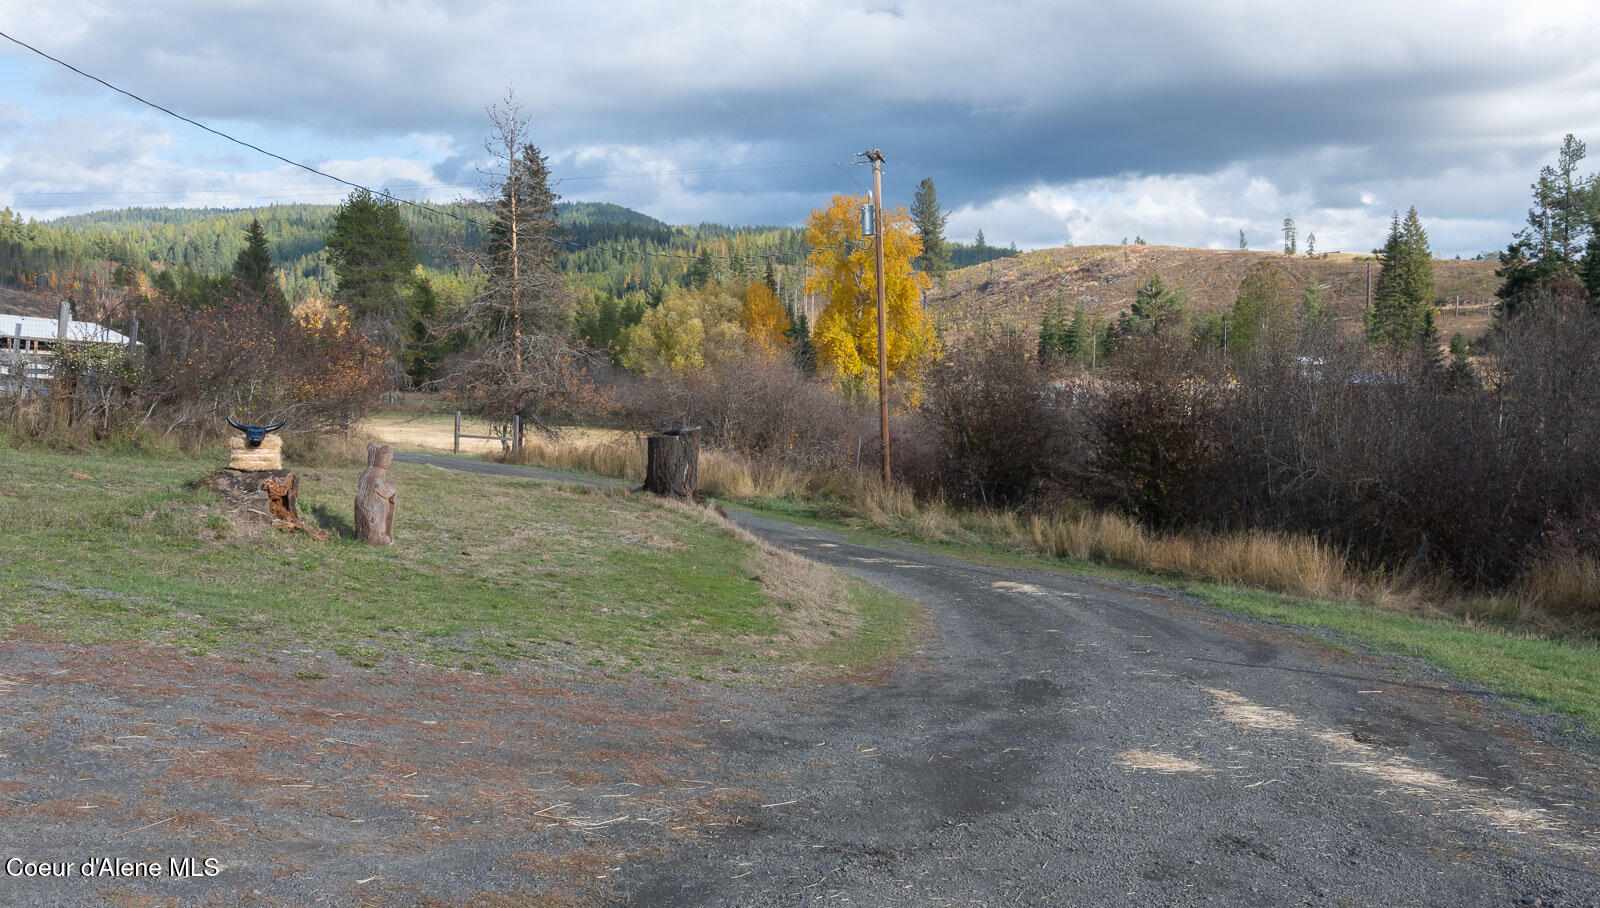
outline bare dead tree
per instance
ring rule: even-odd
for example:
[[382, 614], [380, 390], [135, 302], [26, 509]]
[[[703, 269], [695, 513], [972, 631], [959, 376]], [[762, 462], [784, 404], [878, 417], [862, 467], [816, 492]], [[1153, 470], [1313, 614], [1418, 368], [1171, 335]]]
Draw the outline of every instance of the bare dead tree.
[[491, 218], [487, 241], [476, 255], [475, 266], [484, 279], [480, 290], [461, 312], [457, 328], [469, 339], [468, 353], [457, 361], [450, 384], [468, 410], [492, 420], [509, 422], [514, 414], [526, 425], [551, 433], [554, 416], [591, 404], [594, 391], [587, 359], [569, 340], [573, 298], [556, 263], [564, 240], [556, 215], [557, 196], [544, 155], [530, 139], [529, 120], [509, 89], [504, 100], [487, 110], [491, 126], [485, 146], [492, 162], [485, 194]]

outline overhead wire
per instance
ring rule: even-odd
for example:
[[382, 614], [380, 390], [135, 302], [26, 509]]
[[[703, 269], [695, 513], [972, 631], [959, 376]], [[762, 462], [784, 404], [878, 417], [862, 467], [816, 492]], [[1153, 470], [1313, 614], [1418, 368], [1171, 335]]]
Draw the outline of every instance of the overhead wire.
[[[387, 189], [376, 190], [284, 156], [195, 120], [83, 70], [1, 30], [0, 37], [39, 56], [139, 103], [233, 143], [312, 174], [373, 195], [429, 213], [487, 228], [490, 224], [471, 217], [466, 217], [444, 209], [391, 194]], [[740, 164], [715, 167], [568, 177], [562, 180], [608, 179], [641, 176], [684, 175], [724, 172], [745, 172], [827, 166], [829, 165], [797, 161]], [[754, 253], [740, 256], [710, 256], [722, 260], [767, 260], [805, 255], [801, 253]], [[635, 254], [665, 258], [698, 259], [702, 255], [659, 252], [623, 248]], [[410, 188], [463, 188], [473, 184], [429, 184]], [[580, 244], [566, 240], [566, 245], [582, 250], [601, 248], [598, 244]], [[109, 191], [103, 194], [139, 194], [163, 191]], [[91, 195], [95, 193], [34, 193], [41, 195]], [[839, 248], [854, 245], [849, 241], [822, 248]], [[236, 192], [236, 190], [201, 190], [197, 192]], [[833, 162], [842, 170], [845, 162]], [[189, 195], [197, 191], [175, 190]]]

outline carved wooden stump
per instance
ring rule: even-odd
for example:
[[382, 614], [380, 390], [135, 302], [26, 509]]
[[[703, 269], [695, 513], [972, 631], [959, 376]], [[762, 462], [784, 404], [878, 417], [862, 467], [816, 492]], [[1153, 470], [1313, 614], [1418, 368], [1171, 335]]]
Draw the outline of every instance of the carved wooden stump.
[[393, 545], [393, 526], [396, 503], [397, 487], [387, 481], [387, 470], [392, 462], [392, 452], [388, 445], [368, 444], [368, 466], [361, 476], [355, 501], [354, 524], [356, 536], [360, 541], [373, 545]]
[[644, 490], [659, 495], [690, 499], [694, 497], [698, 484], [698, 429], [670, 430], [647, 438], [647, 468]]
[[199, 483], [217, 491], [237, 524], [267, 525], [293, 532], [303, 532], [319, 539], [327, 538], [325, 533], [305, 525], [298, 516], [298, 480], [293, 472], [286, 470], [241, 470], [230, 468], [217, 471]]

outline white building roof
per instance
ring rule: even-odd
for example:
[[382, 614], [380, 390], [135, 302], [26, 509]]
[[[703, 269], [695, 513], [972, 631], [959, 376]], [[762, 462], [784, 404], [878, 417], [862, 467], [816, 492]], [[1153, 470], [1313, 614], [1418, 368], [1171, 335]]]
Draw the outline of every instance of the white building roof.
[[[58, 337], [58, 319], [13, 315], [0, 313], [0, 334], [7, 338], [16, 338], [19, 324], [23, 339], [56, 341]], [[94, 322], [70, 321], [67, 337], [69, 342], [92, 342], [126, 344], [130, 339], [121, 333]]]

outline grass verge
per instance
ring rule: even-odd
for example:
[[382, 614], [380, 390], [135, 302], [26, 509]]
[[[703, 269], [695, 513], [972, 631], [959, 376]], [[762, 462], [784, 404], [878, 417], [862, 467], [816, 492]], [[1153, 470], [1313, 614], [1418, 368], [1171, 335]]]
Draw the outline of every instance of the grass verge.
[[[377, 664], [393, 653], [436, 664], [491, 670], [506, 660], [547, 659], [614, 670], [725, 678], [809, 666], [859, 668], [906, 645], [917, 621], [914, 607], [836, 572], [758, 545], [703, 508], [669, 507], [623, 492], [466, 474], [399, 463], [390, 472], [400, 491], [396, 546], [374, 549], [339, 535], [327, 543], [266, 530], [238, 531], [213, 494], [187, 488], [224, 461], [222, 456], [73, 453], [0, 448], [0, 638], [95, 642], [133, 640], [177, 645], [195, 651], [267, 655], [292, 648], [335, 653], [359, 664]], [[332, 530], [345, 530], [360, 466], [300, 468], [301, 508]]]

